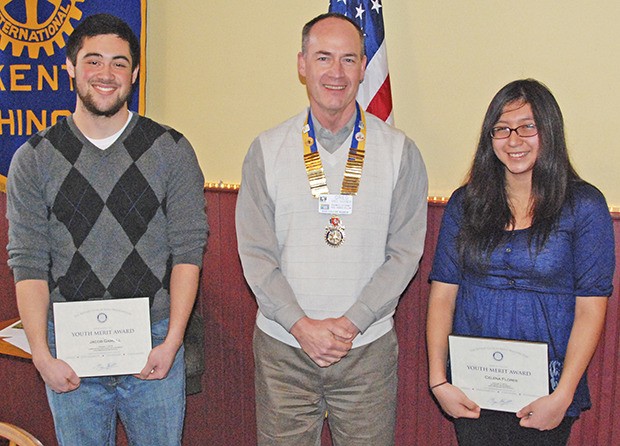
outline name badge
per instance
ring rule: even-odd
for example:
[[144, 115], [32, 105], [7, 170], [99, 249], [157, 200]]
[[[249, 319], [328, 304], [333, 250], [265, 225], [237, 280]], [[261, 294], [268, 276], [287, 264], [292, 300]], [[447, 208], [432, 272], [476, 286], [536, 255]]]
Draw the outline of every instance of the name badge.
[[348, 215], [352, 214], [353, 202], [353, 195], [331, 194], [324, 194], [319, 196], [318, 202], [319, 204], [319, 213], [323, 214], [340, 215]]

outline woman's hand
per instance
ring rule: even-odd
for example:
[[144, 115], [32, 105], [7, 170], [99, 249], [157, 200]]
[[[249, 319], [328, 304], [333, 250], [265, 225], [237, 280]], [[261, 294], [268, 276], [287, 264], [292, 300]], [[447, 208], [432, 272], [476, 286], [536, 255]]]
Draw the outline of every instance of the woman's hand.
[[516, 415], [520, 420], [521, 427], [537, 429], [541, 431], [550, 430], [555, 428], [561, 423], [570, 404], [572, 399], [563, 398], [565, 397], [555, 392], [550, 395], [539, 398], [521, 409]]
[[432, 389], [432, 391], [442, 408], [448, 415], [454, 418], [479, 418], [480, 414], [480, 407], [466, 396], [458, 387], [454, 386], [449, 383], [445, 383]]

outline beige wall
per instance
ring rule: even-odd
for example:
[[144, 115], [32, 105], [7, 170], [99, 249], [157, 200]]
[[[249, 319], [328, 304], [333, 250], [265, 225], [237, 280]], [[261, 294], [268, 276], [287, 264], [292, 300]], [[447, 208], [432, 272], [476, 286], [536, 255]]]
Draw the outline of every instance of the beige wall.
[[[383, 0], [387, 45], [394, 100], [395, 124], [415, 140], [423, 154], [430, 175], [430, 195], [446, 196], [461, 183], [469, 165], [487, 103], [499, 88], [516, 78], [533, 77], [546, 83], [554, 93], [564, 113], [571, 156], [579, 173], [603, 191], [610, 205], [620, 208], [620, 152], [617, 142], [620, 138], [620, 3], [614, 0], [601, 0], [593, 3], [573, 0], [525, 0], [516, 3], [503, 1]], [[281, 0], [259, 1], [221, 0], [186, 0], [182, 2], [154, 0], [148, 1], [147, 86], [147, 115], [177, 128], [193, 142], [207, 181], [239, 182], [242, 159], [255, 135], [303, 109], [307, 102], [304, 89], [296, 75], [296, 59], [303, 23], [328, 9], [328, 0]]]

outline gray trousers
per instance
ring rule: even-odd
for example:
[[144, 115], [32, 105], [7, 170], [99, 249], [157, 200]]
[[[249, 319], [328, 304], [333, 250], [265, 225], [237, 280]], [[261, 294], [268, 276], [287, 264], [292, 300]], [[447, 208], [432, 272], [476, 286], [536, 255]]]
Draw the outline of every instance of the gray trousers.
[[389, 446], [394, 444], [394, 431], [396, 406], [398, 345], [395, 331], [392, 330], [372, 343], [353, 349], [340, 362], [325, 368], [318, 367], [303, 350], [289, 346], [267, 335], [255, 327], [254, 338], [256, 408], [258, 446], [290, 445], [295, 446], [318, 446], [325, 417], [327, 416], [334, 446]]

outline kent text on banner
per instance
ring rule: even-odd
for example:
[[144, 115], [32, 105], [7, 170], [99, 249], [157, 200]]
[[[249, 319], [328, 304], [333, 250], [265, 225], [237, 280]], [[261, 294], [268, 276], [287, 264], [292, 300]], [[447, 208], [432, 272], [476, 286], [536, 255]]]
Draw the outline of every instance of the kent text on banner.
[[360, 86], [357, 99], [362, 108], [389, 123], [393, 123], [392, 99], [386, 48], [383, 15], [383, 8], [381, 0], [330, 0], [329, 12], [340, 13], [352, 19], [364, 30], [367, 61], [367, 67], [364, 81]]
[[4, 191], [6, 184], [6, 176], [14, 153], [31, 135], [52, 125], [73, 112], [75, 105], [75, 93], [66, 69], [65, 43], [68, 37], [85, 17], [98, 13], [108, 13], [118, 16], [129, 24], [141, 42], [140, 74], [130, 101], [130, 109], [143, 114], [145, 107], [145, 84], [146, 0], [0, 0], [0, 190]]

